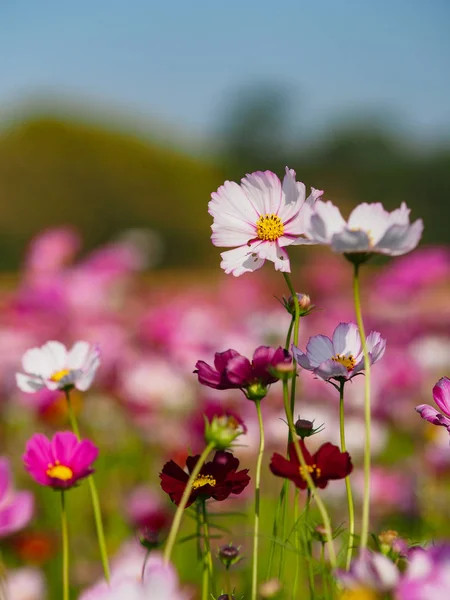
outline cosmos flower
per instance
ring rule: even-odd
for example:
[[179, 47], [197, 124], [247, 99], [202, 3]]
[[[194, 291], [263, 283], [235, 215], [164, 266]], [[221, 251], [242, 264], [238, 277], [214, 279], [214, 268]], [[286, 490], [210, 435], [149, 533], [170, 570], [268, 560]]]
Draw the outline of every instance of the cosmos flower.
[[260, 346], [254, 352], [252, 361], [232, 349], [215, 354], [214, 367], [203, 361], [197, 361], [195, 372], [198, 376], [199, 382], [209, 387], [222, 390], [229, 389], [241, 389], [250, 400], [260, 399], [266, 395], [270, 384], [275, 383], [279, 379], [272, 370], [282, 363], [291, 364], [291, 356], [287, 351], [280, 347], [276, 349], [268, 346]]
[[[299, 442], [307, 467], [309, 473], [316, 487], [321, 488], [325, 488], [330, 480], [342, 479], [349, 475], [352, 471], [353, 467], [350, 456], [347, 452], [342, 453], [338, 447], [330, 443], [326, 443], [321, 446], [315, 454], [311, 455], [307, 449], [303, 440], [299, 440]], [[270, 469], [274, 475], [290, 479], [299, 489], [306, 489], [307, 483], [303, 472], [303, 468], [299, 462], [295, 448], [294, 442], [289, 443], [289, 460], [277, 453], [273, 454], [270, 465]]]
[[444, 377], [437, 382], [433, 388], [433, 398], [436, 404], [442, 412], [438, 411], [430, 405], [426, 404], [418, 405], [415, 409], [420, 415], [422, 418], [435, 425], [446, 427], [450, 434], [450, 378]]
[[212, 229], [212, 241], [215, 246], [235, 248], [221, 254], [222, 259], [221, 266], [227, 274], [231, 273], [235, 276], [258, 269], [268, 260], [274, 262], [275, 269], [285, 272], [290, 272], [290, 263], [285, 247], [294, 244], [307, 244], [314, 243], [304, 237], [306, 217], [315, 201], [324, 193], [313, 188], [310, 196], [306, 199], [304, 183], [296, 182], [294, 170], [286, 168], [286, 173], [282, 183], [275, 173], [269, 171], [252, 173], [243, 178], [240, 185], [234, 182], [227, 181], [213, 194], [209, 206], [209, 212], [214, 218]]
[[20, 530], [26, 526], [32, 518], [34, 507], [34, 500], [32, 494], [27, 491], [16, 491], [13, 486], [12, 477], [9, 463], [7, 459], [2, 457], [0, 460], [0, 539]]
[[381, 203], [368, 204], [363, 202], [353, 210], [347, 223], [343, 218], [338, 208], [330, 202], [319, 201], [315, 203], [312, 211], [308, 213], [308, 221], [306, 225], [306, 235], [315, 243], [331, 246], [332, 250], [339, 253], [354, 253], [365, 254], [378, 253], [393, 256], [403, 255], [411, 251], [418, 245], [423, 229], [423, 223], [421, 219], [416, 220], [411, 226], [409, 219], [410, 210], [404, 203], [397, 209], [390, 213], [386, 211]]
[[[369, 590], [374, 592], [385, 593], [393, 590], [399, 581], [400, 575], [398, 569], [391, 560], [381, 553], [366, 551], [352, 561], [349, 572], [340, 570], [337, 573], [337, 578], [346, 590], [356, 591]], [[371, 597], [369, 593], [367, 597]]]
[[23, 459], [26, 469], [35, 480], [41, 485], [63, 490], [73, 487], [82, 479], [94, 472], [92, 465], [98, 455], [98, 449], [90, 440], [80, 440], [71, 432], [57, 432], [50, 441], [44, 434], [34, 434], [26, 445], [26, 449]]
[[[205, 499], [210, 498], [220, 501], [227, 499], [231, 493], [237, 495], [243, 491], [250, 481], [248, 474], [248, 469], [237, 471], [239, 467], [239, 461], [231, 452], [217, 451], [212, 461], [204, 464], [192, 486], [192, 491], [186, 506], [190, 506], [197, 498], [201, 497]], [[200, 456], [189, 456], [186, 460], [187, 473], [172, 460], [165, 464], [160, 475], [162, 489], [168, 494], [173, 502], [178, 506], [190, 475]]]
[[17, 386], [23, 391], [29, 393], [34, 393], [45, 387], [51, 390], [76, 388], [81, 391], [86, 391], [91, 385], [96, 372], [100, 364], [99, 348], [83, 341], [77, 341], [69, 352], [62, 343], [55, 341], [50, 341], [39, 348], [33, 348], [24, 353], [22, 360], [22, 366], [25, 373], [16, 373]]
[[[360, 336], [357, 325], [353, 323], [340, 323], [336, 328], [331, 339], [323, 335], [318, 335], [310, 338], [307, 344], [305, 353], [295, 346], [291, 347], [294, 357], [300, 366], [311, 371], [319, 378], [326, 381], [333, 379], [339, 381], [347, 381], [364, 370], [364, 359]], [[366, 339], [366, 344], [371, 364], [375, 363], [384, 355], [386, 340], [382, 338], [379, 332], [372, 331]]]
[[406, 570], [396, 590], [396, 600], [419, 600], [442, 599], [450, 597], [450, 545], [447, 543], [440, 543], [426, 549], [420, 548], [416, 548], [409, 552], [409, 562]]

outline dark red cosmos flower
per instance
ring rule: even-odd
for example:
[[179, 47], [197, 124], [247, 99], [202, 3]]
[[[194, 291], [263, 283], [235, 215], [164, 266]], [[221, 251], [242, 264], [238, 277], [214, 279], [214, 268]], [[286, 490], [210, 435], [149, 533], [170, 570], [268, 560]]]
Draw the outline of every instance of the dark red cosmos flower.
[[[205, 463], [199, 473], [192, 486], [192, 491], [186, 506], [191, 505], [199, 496], [206, 499], [213, 498], [219, 501], [225, 500], [231, 494], [239, 494], [243, 491], [250, 481], [247, 468], [238, 472], [239, 461], [231, 452], [217, 451], [212, 461]], [[172, 460], [165, 464], [160, 475], [162, 489], [168, 494], [173, 502], [178, 505], [180, 501], [190, 474], [194, 468], [200, 456], [190, 456], [185, 460], [188, 473]]]
[[[315, 454], [311, 455], [307, 449], [303, 440], [298, 440], [310, 474], [313, 481], [318, 488], [325, 488], [330, 480], [343, 479], [352, 472], [353, 468], [350, 456], [347, 452], [342, 453], [338, 447], [330, 443], [323, 444]], [[270, 468], [273, 474], [292, 480], [296, 486], [301, 489], [306, 489], [307, 485], [306, 480], [303, 474], [303, 468], [300, 464], [295, 450], [295, 446], [292, 441], [289, 445], [289, 460], [277, 453], [273, 454], [270, 465]]]
[[242, 389], [249, 399], [260, 399], [267, 394], [267, 386], [279, 380], [277, 376], [273, 374], [273, 370], [277, 365], [289, 363], [293, 360], [288, 351], [280, 347], [274, 348], [267, 346], [260, 346], [255, 350], [252, 361], [232, 349], [215, 354], [214, 367], [203, 361], [197, 361], [194, 373], [198, 374], [199, 383], [217, 389]]

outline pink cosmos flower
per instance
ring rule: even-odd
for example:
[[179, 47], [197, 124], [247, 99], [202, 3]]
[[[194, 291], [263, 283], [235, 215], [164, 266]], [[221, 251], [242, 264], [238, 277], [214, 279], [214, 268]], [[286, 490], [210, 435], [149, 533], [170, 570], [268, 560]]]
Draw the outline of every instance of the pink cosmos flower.
[[64, 389], [75, 387], [81, 391], [86, 391], [91, 385], [96, 372], [100, 364], [100, 355], [98, 347], [92, 346], [88, 343], [83, 341], [77, 341], [69, 352], [62, 343], [55, 341], [50, 341], [39, 348], [33, 348], [24, 353], [22, 364], [25, 373], [16, 373], [17, 386], [24, 392], [33, 393], [45, 387], [51, 390]]
[[26, 449], [23, 459], [26, 469], [38, 484], [64, 490], [77, 485], [78, 481], [88, 476], [95, 471], [92, 466], [98, 455], [98, 449], [90, 440], [80, 440], [71, 432], [57, 432], [50, 441], [44, 434], [34, 434], [26, 445]]
[[433, 388], [433, 398], [436, 404], [442, 412], [442, 414], [430, 405], [426, 404], [418, 405], [415, 409], [420, 415], [422, 418], [435, 425], [446, 427], [450, 434], [450, 379], [446, 377], [442, 377], [435, 385]]
[[392, 256], [403, 255], [412, 250], [418, 245], [423, 229], [423, 223], [421, 219], [416, 220], [411, 226], [409, 219], [410, 210], [404, 203], [397, 209], [390, 213], [386, 211], [381, 203], [368, 204], [363, 202], [353, 210], [347, 223], [343, 218], [338, 208], [330, 202], [324, 202], [319, 200], [315, 204], [312, 211], [308, 212], [308, 221], [305, 226], [307, 235], [313, 242], [331, 246], [332, 250], [339, 253], [379, 253]]
[[[397, 584], [400, 578], [400, 574], [394, 563], [387, 557], [380, 553], [366, 551], [354, 560], [353, 560], [349, 571], [344, 571], [338, 570], [337, 575], [338, 579], [345, 589], [357, 591], [368, 590], [384, 593], [393, 590]], [[371, 597], [369, 593], [366, 597]]]
[[15, 491], [13, 487], [10, 466], [7, 459], [2, 457], [0, 460], [0, 539], [18, 531], [26, 526], [31, 519], [34, 508], [34, 500], [32, 494], [27, 491]]
[[[299, 365], [305, 369], [312, 371], [317, 377], [325, 381], [335, 380], [340, 381], [347, 381], [364, 370], [364, 358], [360, 336], [357, 325], [353, 323], [340, 323], [334, 331], [332, 339], [323, 335], [318, 335], [310, 338], [306, 347], [306, 353], [295, 346], [291, 347], [294, 357]], [[366, 339], [366, 344], [371, 364], [382, 358], [386, 345], [386, 341], [378, 331], [372, 331]]]
[[305, 200], [305, 185], [295, 180], [296, 175], [294, 170], [286, 168], [286, 173], [282, 183], [272, 171], [255, 172], [243, 178], [240, 185], [234, 182], [227, 181], [213, 194], [209, 206], [209, 213], [213, 216], [212, 239], [213, 244], [220, 247], [234, 247], [234, 249], [222, 253], [221, 266], [227, 274], [231, 273], [235, 276], [258, 269], [263, 265], [266, 259], [274, 262], [276, 271], [290, 272], [290, 263], [285, 247], [294, 244], [308, 244], [315, 243], [304, 237], [306, 215], [315, 201], [323, 192], [312, 188], [311, 195]]
[[441, 542], [431, 547], [425, 549], [421, 548], [415, 548], [410, 550], [408, 554], [409, 562], [405, 572], [396, 590], [395, 598], [398, 600], [435, 600], [446, 599], [450, 597], [450, 544]]

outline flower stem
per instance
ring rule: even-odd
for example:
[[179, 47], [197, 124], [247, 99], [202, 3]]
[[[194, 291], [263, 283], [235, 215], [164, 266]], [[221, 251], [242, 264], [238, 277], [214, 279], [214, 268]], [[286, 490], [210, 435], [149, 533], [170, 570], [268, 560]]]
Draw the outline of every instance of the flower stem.
[[[208, 575], [214, 597], [215, 597], [214, 583], [213, 570], [213, 564], [210, 545], [209, 534], [208, 519], [206, 507], [206, 502], [203, 498], [201, 502], [202, 516], [203, 529], [204, 549], [204, 558], [205, 570]], [[206, 594], [205, 598], [206, 600], [210, 597]]]
[[[90, 490], [95, 522], [96, 526], [99, 547], [105, 578], [109, 584], [110, 579], [110, 575], [108, 555], [106, 547], [105, 537], [102, 519], [100, 504], [97, 489], [93, 475], [88, 476], [88, 483]], [[71, 402], [69, 390], [65, 390], [69, 417], [72, 429], [78, 439], [81, 439], [80, 432], [75, 414]]]
[[[351, 485], [349, 475], [345, 479], [349, 518], [349, 535], [346, 562], [346, 570], [349, 570], [352, 557], [353, 543], [355, 526], [354, 513], [354, 506]], [[345, 382], [341, 380], [339, 389], [340, 397], [339, 411], [340, 419], [340, 429], [341, 451], [346, 452], [345, 430], [344, 417], [344, 390]]]
[[259, 535], [260, 507], [260, 484], [262, 460], [264, 451], [264, 444], [265, 444], [263, 423], [261, 409], [261, 401], [256, 399], [255, 403], [257, 412], [259, 426], [260, 438], [259, 449], [257, 459], [255, 475], [255, 512], [254, 521], [253, 544], [253, 560], [252, 577], [251, 600], [256, 600], [257, 596], [258, 570], [258, 557]]
[[365, 383], [365, 400], [364, 405], [365, 427], [364, 469], [364, 491], [362, 521], [360, 544], [360, 549], [363, 550], [367, 547], [369, 528], [370, 498], [370, 479], [371, 457], [371, 401], [370, 394], [371, 390], [370, 367], [370, 361], [366, 342], [366, 338], [362, 316], [360, 294], [359, 271], [359, 264], [355, 263], [354, 266], [353, 287], [355, 310], [356, 316], [364, 357]]
[[169, 563], [178, 532], [181, 523], [183, 512], [185, 508], [192, 491], [192, 485], [199, 473], [209, 454], [214, 447], [214, 443], [210, 442], [204, 449], [192, 471], [188, 480], [173, 520], [165, 548], [164, 553], [164, 562]]
[[67, 516], [65, 506], [65, 493], [63, 489], [61, 492], [61, 522], [62, 544], [63, 559], [62, 564], [63, 595], [63, 600], [69, 600], [69, 555], [68, 532]]
[[292, 437], [296, 454], [300, 464], [303, 468], [304, 477], [312, 496], [315, 500], [323, 521], [328, 547], [330, 563], [333, 569], [336, 567], [336, 555], [332, 535], [331, 522], [325, 506], [318, 493], [318, 491], [309, 473], [295, 430], [295, 428], [290, 408], [288, 389], [287, 382], [283, 382], [283, 395], [285, 411], [289, 427]]
[[310, 596], [311, 600], [314, 600], [315, 596], [315, 586], [313, 566], [312, 559], [312, 546], [310, 538], [310, 534], [308, 526], [310, 505], [311, 503], [311, 493], [308, 488], [307, 494], [307, 498], [305, 508], [305, 541], [307, 560], [308, 573], [308, 577]]
[[298, 512], [299, 504], [299, 490], [298, 488], [295, 489], [294, 506], [294, 521], [296, 525], [294, 533], [294, 543], [296, 559], [295, 564], [295, 569], [292, 596], [293, 599], [297, 599], [298, 587], [300, 562], [299, 557], [300, 552], [299, 543], [298, 518], [299, 518]]

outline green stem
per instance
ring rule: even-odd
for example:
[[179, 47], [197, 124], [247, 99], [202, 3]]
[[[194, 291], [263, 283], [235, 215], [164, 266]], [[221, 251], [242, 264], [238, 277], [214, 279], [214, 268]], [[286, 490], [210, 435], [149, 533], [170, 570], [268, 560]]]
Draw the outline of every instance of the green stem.
[[307, 499], [305, 507], [305, 528], [306, 550], [307, 557], [308, 577], [310, 596], [311, 600], [314, 600], [315, 594], [315, 585], [313, 568], [312, 557], [312, 546], [310, 537], [310, 533], [308, 527], [310, 505], [311, 503], [311, 493], [308, 488], [307, 495]]
[[[345, 479], [348, 506], [349, 522], [349, 535], [346, 562], [346, 570], [349, 570], [352, 557], [352, 553], [353, 547], [355, 526], [354, 509], [354, 505], [350, 479], [348, 475]], [[345, 421], [344, 408], [344, 391], [345, 381], [341, 381], [339, 389], [340, 397], [339, 409], [340, 421], [340, 431], [341, 451], [346, 453], [345, 427], [344, 419]]]
[[211, 585], [212, 591], [215, 598], [214, 582], [213, 569], [213, 564], [211, 550], [210, 545], [209, 532], [208, 519], [206, 507], [206, 502], [204, 498], [201, 503], [202, 513], [203, 528], [204, 550], [204, 557], [209, 578]]
[[253, 560], [252, 577], [251, 600], [256, 600], [257, 596], [258, 570], [258, 557], [259, 535], [260, 507], [260, 489], [261, 469], [264, 450], [265, 439], [264, 438], [264, 430], [261, 409], [261, 401], [256, 399], [255, 404], [258, 418], [260, 437], [259, 449], [257, 459], [255, 475], [255, 512], [254, 521], [253, 544]]
[[354, 269], [353, 286], [355, 310], [356, 316], [364, 357], [365, 381], [365, 400], [364, 405], [365, 427], [364, 469], [364, 493], [361, 532], [360, 545], [360, 549], [364, 550], [367, 546], [369, 530], [370, 496], [371, 441], [371, 401], [370, 394], [371, 390], [370, 367], [370, 361], [366, 343], [366, 339], [361, 309], [359, 274], [359, 264], [355, 264]]
[[292, 595], [292, 599], [296, 600], [297, 598], [299, 575], [300, 560], [299, 559], [300, 552], [299, 541], [299, 526], [298, 522], [299, 516], [298, 512], [299, 506], [299, 490], [297, 487], [295, 490], [294, 505], [294, 516], [295, 528], [294, 537], [295, 557], [296, 555], [295, 564], [295, 569], [293, 586]]
[[228, 565], [226, 568], [226, 588], [229, 598], [231, 598], [232, 594], [231, 580], [230, 573], [230, 568]]
[[[106, 545], [103, 523], [98, 493], [93, 475], [88, 476], [88, 483], [90, 490], [91, 498], [96, 526], [99, 547], [105, 578], [109, 584], [110, 579], [110, 575], [108, 555]], [[69, 417], [72, 429], [77, 438], [81, 439], [80, 431], [78, 425], [71, 402], [69, 390], [65, 390]]]
[[214, 447], [214, 443], [209, 443], [203, 451], [193, 470], [192, 471], [188, 480], [181, 499], [174, 517], [165, 548], [164, 553], [164, 560], [166, 563], [170, 561], [171, 556], [182, 518], [183, 513], [192, 491], [192, 485], [197, 477], [209, 454]]
[[68, 532], [67, 516], [65, 506], [65, 493], [63, 489], [61, 492], [61, 522], [62, 544], [62, 551], [63, 555], [62, 568], [63, 594], [63, 600], [69, 600], [69, 555]]
[[284, 381], [283, 390], [283, 395], [285, 411], [289, 427], [293, 440], [295, 451], [300, 464], [303, 468], [303, 476], [305, 479], [312, 496], [315, 500], [321, 516], [325, 530], [329, 554], [329, 558], [332, 568], [336, 568], [336, 555], [332, 535], [331, 522], [325, 506], [311, 477], [299, 443], [290, 409], [289, 397], [287, 383]]

